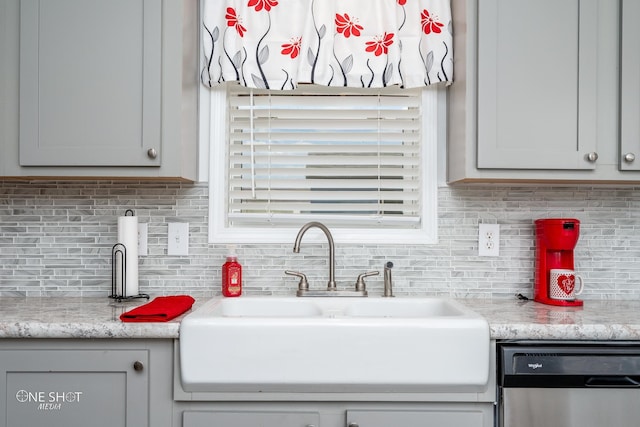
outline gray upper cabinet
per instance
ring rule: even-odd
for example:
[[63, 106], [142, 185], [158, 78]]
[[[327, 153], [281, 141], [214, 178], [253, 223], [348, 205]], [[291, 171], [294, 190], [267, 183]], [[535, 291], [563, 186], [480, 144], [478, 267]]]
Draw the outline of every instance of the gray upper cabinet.
[[[8, 157], [0, 167], [0, 176], [51, 176], [170, 178], [195, 180], [197, 161], [197, 37], [197, 1], [139, 0], [9, 0], [4, 6], [6, 14], [8, 42], [1, 46], [3, 56], [10, 59], [7, 74], [0, 83], [18, 114], [8, 111], [2, 114], [8, 128], [2, 141]], [[15, 19], [20, 25], [10, 24]]]
[[593, 0], [538, 0], [534, 1], [482, 0], [478, 13], [479, 44], [478, 51], [478, 168], [547, 169], [593, 169], [595, 164], [585, 160], [585, 154], [596, 151], [596, 88], [597, 32], [593, 30], [598, 19], [597, 2]]
[[161, 157], [160, 147], [161, 117], [160, 112], [161, 56], [161, 25], [162, 3], [154, 0], [23, 0], [21, 4], [20, 69], [20, 166], [159, 166]]
[[619, 171], [618, 138], [620, 1], [602, 0], [453, 0], [455, 69], [454, 82], [449, 91], [448, 162], [448, 182], [545, 180], [610, 181], [639, 180], [640, 176], [626, 176]]
[[621, 72], [621, 93], [620, 130], [621, 134], [620, 169], [627, 171], [635, 171], [640, 170], [640, 50], [638, 46], [640, 39], [640, 27], [638, 23], [640, 19], [640, 3], [636, 0], [622, 0], [622, 34], [621, 59], [622, 63]]

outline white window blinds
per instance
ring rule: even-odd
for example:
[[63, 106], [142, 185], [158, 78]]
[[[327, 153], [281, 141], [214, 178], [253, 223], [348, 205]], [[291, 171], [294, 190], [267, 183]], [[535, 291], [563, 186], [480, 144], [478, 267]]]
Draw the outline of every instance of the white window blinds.
[[422, 179], [421, 134], [422, 127], [421, 89], [407, 90], [392, 89], [340, 92], [335, 88], [314, 89], [313, 93], [303, 88], [294, 91], [272, 92], [236, 87], [228, 87], [228, 143], [227, 227], [267, 227], [280, 224], [290, 226], [294, 217], [297, 224], [309, 220], [319, 220], [331, 227], [368, 228], [420, 228]]

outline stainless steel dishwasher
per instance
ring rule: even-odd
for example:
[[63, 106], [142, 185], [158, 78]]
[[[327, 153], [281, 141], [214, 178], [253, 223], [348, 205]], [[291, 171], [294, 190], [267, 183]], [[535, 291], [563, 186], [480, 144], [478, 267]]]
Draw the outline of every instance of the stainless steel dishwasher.
[[497, 425], [503, 427], [625, 427], [640, 426], [640, 343], [620, 342], [609, 343], [597, 342], [584, 342], [512, 341], [498, 344], [499, 371]]

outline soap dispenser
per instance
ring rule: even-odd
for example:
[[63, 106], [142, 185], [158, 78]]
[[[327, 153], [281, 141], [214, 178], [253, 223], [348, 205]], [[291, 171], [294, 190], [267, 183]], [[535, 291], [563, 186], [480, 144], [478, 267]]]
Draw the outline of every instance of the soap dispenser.
[[222, 294], [226, 297], [237, 297], [241, 295], [242, 291], [242, 266], [238, 261], [234, 246], [229, 246], [229, 251], [225, 262], [222, 267]]

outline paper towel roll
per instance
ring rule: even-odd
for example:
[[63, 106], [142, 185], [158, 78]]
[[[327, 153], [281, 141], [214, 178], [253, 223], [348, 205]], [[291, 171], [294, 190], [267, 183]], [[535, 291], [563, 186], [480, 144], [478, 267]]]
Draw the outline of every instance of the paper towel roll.
[[121, 278], [117, 278], [116, 283], [116, 291], [119, 296], [125, 297], [138, 295], [139, 292], [138, 287], [138, 221], [137, 217], [130, 215], [127, 215], [118, 217], [118, 243], [124, 245], [126, 249], [125, 262], [126, 260], [125, 283], [124, 290]]

